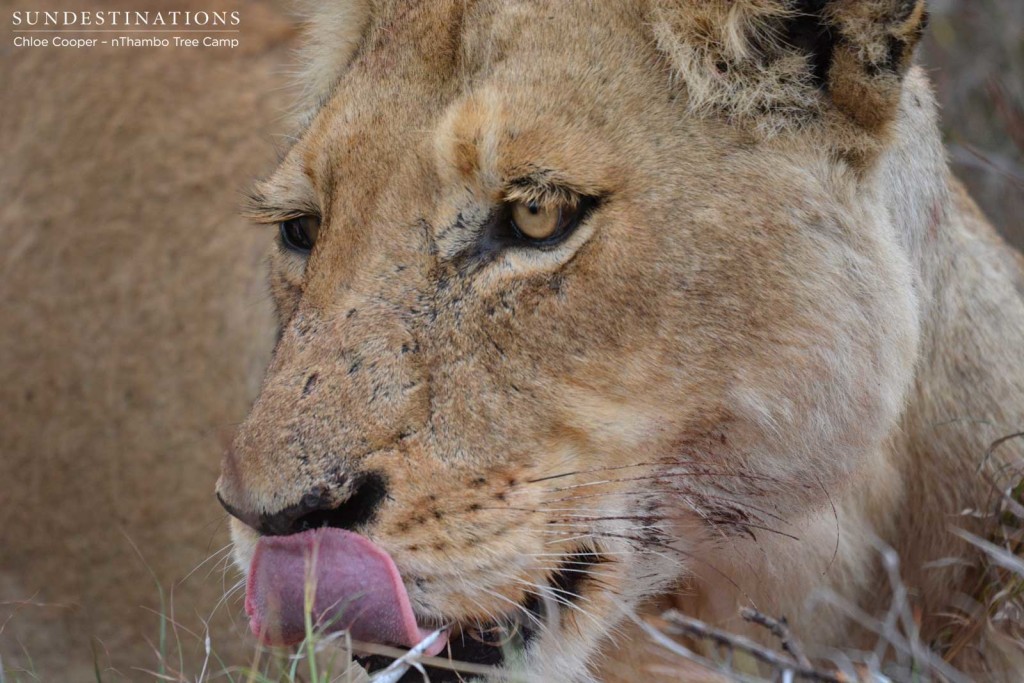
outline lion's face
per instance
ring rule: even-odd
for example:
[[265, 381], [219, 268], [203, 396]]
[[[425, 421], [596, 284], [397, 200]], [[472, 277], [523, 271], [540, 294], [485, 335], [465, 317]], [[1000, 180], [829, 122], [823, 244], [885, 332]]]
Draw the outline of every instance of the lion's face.
[[728, 561], [725, 548], [790, 534], [870, 469], [897, 415], [910, 375], [917, 333], [910, 276], [884, 209], [873, 204], [870, 185], [835, 152], [796, 132], [768, 140], [723, 117], [694, 115], [689, 92], [652, 35], [652, 14], [642, 3], [475, 3], [433, 2], [375, 10], [357, 53], [274, 175], [259, 186], [257, 212], [264, 221], [286, 223], [271, 269], [282, 333], [261, 395], [226, 458], [218, 495], [239, 519], [233, 526], [239, 564], [248, 569], [260, 535], [280, 537], [324, 524], [356, 532], [392, 558], [420, 627], [452, 626], [451, 642], [478, 625], [518, 621], [528, 635], [527, 662], [550, 646], [582, 660], [638, 600]]

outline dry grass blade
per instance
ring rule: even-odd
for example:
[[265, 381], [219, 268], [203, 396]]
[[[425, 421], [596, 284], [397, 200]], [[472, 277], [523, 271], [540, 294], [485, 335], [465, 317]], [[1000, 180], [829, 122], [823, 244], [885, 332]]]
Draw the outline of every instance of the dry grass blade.
[[952, 532], [983, 551], [998, 565], [1023, 577], [1024, 577], [1024, 560], [1005, 549], [975, 535], [961, 529], [953, 527]]
[[818, 670], [810, 666], [804, 666], [777, 652], [764, 647], [745, 637], [720, 630], [698, 620], [687, 616], [676, 610], [670, 610], [662, 614], [662, 618], [670, 624], [668, 631], [675, 631], [677, 635], [682, 635], [707, 640], [726, 648], [743, 652], [782, 672], [790, 672], [794, 675], [809, 680], [827, 683], [847, 683], [847, 679], [840, 675]]

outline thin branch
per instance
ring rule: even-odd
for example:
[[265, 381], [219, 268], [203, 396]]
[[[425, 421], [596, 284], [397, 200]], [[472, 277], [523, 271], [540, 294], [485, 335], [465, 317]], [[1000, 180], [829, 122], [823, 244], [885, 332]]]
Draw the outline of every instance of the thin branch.
[[809, 680], [825, 683], [847, 683], [846, 679], [834, 674], [817, 670], [794, 662], [772, 650], [767, 649], [747, 638], [720, 630], [687, 616], [676, 610], [669, 610], [661, 615], [672, 627], [678, 631], [677, 635], [685, 635], [708, 640], [725, 647], [742, 651], [765, 663], [782, 671], [791, 671], [796, 675]]
[[747, 621], [762, 626], [771, 632], [780, 642], [784, 651], [788, 652], [801, 667], [809, 669], [814, 668], [805, 654], [801, 645], [794, 637], [789, 629], [788, 624], [785, 618], [776, 619], [751, 608], [743, 608], [740, 615]]
[[396, 683], [407, 673], [410, 668], [414, 668], [425, 676], [425, 672], [419, 660], [430, 647], [441, 637], [443, 630], [439, 629], [430, 634], [405, 654], [395, 660], [385, 669], [371, 679], [375, 683]]

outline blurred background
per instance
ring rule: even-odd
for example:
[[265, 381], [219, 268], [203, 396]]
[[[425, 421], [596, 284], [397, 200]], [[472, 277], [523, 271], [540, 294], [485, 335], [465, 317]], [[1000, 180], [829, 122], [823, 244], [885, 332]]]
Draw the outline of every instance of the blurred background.
[[954, 171], [998, 228], [1019, 248], [1024, 248], [1024, 0], [930, 0], [932, 19], [919, 60], [928, 68], [940, 100], [943, 131]]
[[[146, 0], [146, 10], [239, 9], [243, 15], [242, 48], [228, 52], [166, 50], [16, 50], [9, 30], [0, 43], [0, 148], [5, 158], [0, 171], [0, 558], [0, 681], [27, 681], [194, 680], [208, 655], [205, 635], [213, 634], [213, 666], [246, 661], [252, 651], [238, 591], [221, 600], [238, 579], [229, 565], [225, 516], [212, 495], [220, 454], [255, 394], [274, 339], [261, 265], [274, 230], [253, 228], [237, 215], [243, 192], [252, 179], [271, 170], [286, 124], [296, 34], [284, 0]], [[942, 105], [942, 125], [954, 170], [1007, 239], [1024, 248], [1024, 0], [931, 0], [932, 22], [919, 59], [930, 72]], [[121, 0], [62, 0], [59, 9], [125, 9]], [[43, 8], [39, 0], [0, 0], [3, 11]]]

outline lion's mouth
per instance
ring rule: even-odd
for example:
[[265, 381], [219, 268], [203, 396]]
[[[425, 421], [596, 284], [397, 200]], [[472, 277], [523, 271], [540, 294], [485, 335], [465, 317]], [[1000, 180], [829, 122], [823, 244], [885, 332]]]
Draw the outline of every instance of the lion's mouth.
[[[390, 555], [363, 536], [345, 530], [327, 527], [288, 536], [265, 536], [260, 538], [248, 573], [246, 608], [253, 632], [267, 645], [290, 645], [300, 642], [311, 629], [321, 634], [348, 630], [353, 640], [411, 648], [433, 632], [417, 623], [403, 582]], [[456, 662], [493, 666], [502, 664], [507, 650], [525, 647], [552, 615], [550, 610], [573, 607], [593, 574], [591, 568], [602, 560], [596, 553], [580, 552], [567, 555], [549, 579], [547, 588], [532, 593], [500, 624], [451, 625], [426, 651], [427, 655], [439, 655]], [[461, 680], [454, 672], [431, 667], [431, 680]], [[371, 672], [390, 663], [387, 658], [369, 657], [361, 660]]]
[[[475, 623], [471, 626], [457, 624], [448, 632], [448, 640], [441, 656], [453, 662], [497, 667], [503, 663], [507, 654], [526, 647], [553, 616], [551, 610], [564, 611], [573, 609], [596, 575], [594, 568], [604, 561], [604, 557], [594, 552], [581, 550], [569, 553], [559, 562], [558, 569], [549, 577], [545, 591], [534, 591], [517, 607], [508, 611], [502, 623]], [[457, 666], [452, 669], [443, 669], [426, 665], [431, 683], [461, 682], [467, 680], [465, 674], [459, 674]], [[387, 667], [393, 661], [387, 657], [371, 656], [358, 659], [370, 673]], [[399, 683], [411, 683], [422, 680], [422, 675], [411, 669]]]

